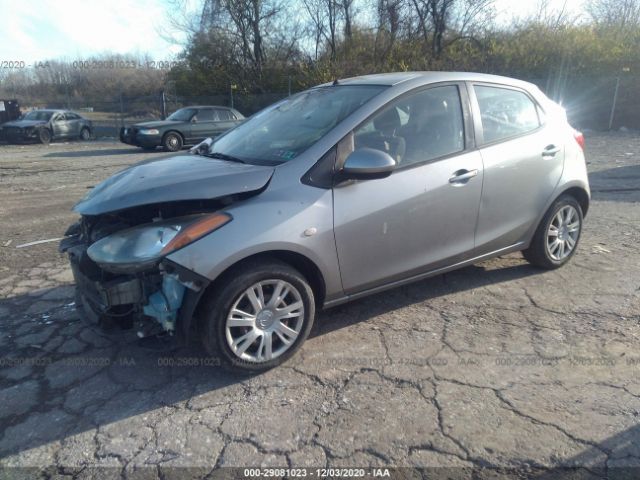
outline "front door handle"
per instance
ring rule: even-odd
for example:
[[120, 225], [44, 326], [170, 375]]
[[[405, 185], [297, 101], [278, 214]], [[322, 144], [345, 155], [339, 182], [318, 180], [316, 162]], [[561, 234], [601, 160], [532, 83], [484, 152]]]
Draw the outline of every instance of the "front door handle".
[[457, 171], [453, 173], [453, 176], [449, 178], [449, 183], [454, 184], [464, 184], [470, 179], [478, 175], [478, 169], [469, 170], [463, 169]]
[[561, 150], [560, 147], [554, 146], [556, 145], [551, 144], [546, 147], [545, 148], [542, 153], [543, 158], [547, 157], [548, 158], [553, 157]]

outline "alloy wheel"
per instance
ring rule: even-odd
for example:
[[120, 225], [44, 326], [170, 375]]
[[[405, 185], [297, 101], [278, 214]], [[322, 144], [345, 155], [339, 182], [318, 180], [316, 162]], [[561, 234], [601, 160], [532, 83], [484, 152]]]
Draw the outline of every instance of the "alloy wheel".
[[555, 214], [549, 225], [547, 232], [547, 240], [546, 245], [548, 254], [553, 260], [558, 261], [562, 260], [571, 254], [574, 249], [580, 234], [581, 224], [580, 217], [575, 208], [571, 205], [565, 205]]
[[280, 279], [270, 279], [255, 283], [242, 292], [231, 308], [226, 320], [225, 333], [227, 344], [233, 353], [241, 360], [253, 363], [263, 363], [279, 357], [292, 347], [301, 332], [304, 322], [305, 310], [301, 294], [292, 284]]

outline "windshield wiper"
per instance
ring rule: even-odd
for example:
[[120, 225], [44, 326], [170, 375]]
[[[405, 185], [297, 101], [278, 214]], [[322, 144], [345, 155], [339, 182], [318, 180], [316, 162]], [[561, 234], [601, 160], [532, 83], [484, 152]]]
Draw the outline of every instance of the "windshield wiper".
[[204, 154], [206, 156], [212, 158], [230, 161], [240, 163], [248, 163], [243, 160], [239, 158], [219, 152], [213, 152]]

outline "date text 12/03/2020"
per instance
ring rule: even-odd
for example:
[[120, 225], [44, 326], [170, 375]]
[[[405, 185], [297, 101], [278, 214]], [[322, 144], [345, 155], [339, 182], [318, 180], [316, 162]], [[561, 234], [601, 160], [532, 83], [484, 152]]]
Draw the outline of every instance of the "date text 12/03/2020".
[[313, 469], [309, 468], [248, 468], [243, 471], [243, 476], [247, 478], [300, 477], [332, 478], [342, 478], [391, 477], [390, 469], [386, 468], [373, 468], [369, 469], [361, 468], [317, 468]]

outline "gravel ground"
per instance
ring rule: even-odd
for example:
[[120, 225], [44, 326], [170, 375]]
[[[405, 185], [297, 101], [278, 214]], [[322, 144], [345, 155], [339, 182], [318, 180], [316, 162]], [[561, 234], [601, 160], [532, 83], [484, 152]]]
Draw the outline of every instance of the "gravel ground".
[[[217, 466], [395, 466], [450, 467], [449, 474], [462, 478], [492, 477], [492, 468], [516, 468], [543, 475], [547, 467], [580, 466], [584, 475], [640, 473], [619, 467], [640, 467], [640, 336], [640, 135], [626, 134], [588, 134], [587, 149], [593, 197], [579, 251], [568, 266], [549, 273], [530, 268], [517, 253], [368, 298], [322, 313], [311, 336], [300, 353], [282, 367], [260, 375], [241, 375], [213, 364], [196, 348], [168, 354], [142, 350], [133, 340], [101, 337], [82, 323], [73, 306], [70, 270], [53, 243], [17, 249], [24, 242], [60, 237], [74, 217], [69, 208], [92, 185], [128, 164], [163, 154], [145, 153], [111, 142], [16, 146], [0, 146], [0, 349], [0, 467], [35, 467], [41, 476], [171, 477], [206, 474]], [[8, 470], [16, 475], [27, 470]]]

